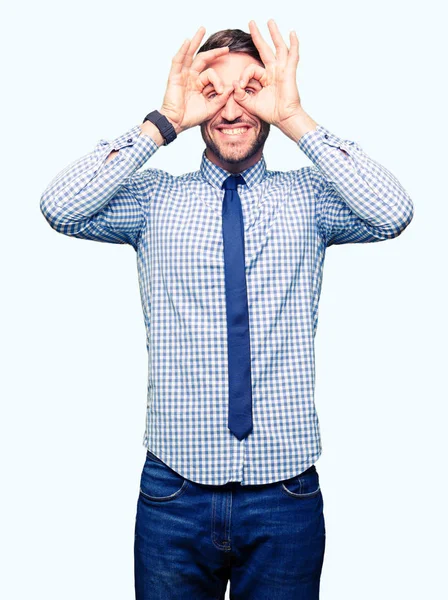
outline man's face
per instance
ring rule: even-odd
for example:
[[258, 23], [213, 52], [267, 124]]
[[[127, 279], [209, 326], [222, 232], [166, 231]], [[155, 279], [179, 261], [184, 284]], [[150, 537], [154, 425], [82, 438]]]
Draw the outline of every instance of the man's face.
[[[270, 130], [270, 125], [245, 110], [234, 98], [233, 92], [231, 92], [226, 104], [209, 120], [201, 124], [201, 134], [206, 146], [206, 155], [208, 159], [229, 172], [238, 173], [248, 168], [257, 162], [261, 157], [264, 145]], [[246, 53], [229, 53], [213, 61], [209, 66], [213, 68], [221, 79], [225, 88], [233, 89], [232, 80], [239, 80], [245, 67], [252, 63], [261, 64]], [[256, 94], [261, 88], [261, 84], [257, 80], [251, 79], [245, 89], [250, 94]], [[207, 99], [216, 93], [211, 83], [202, 92]]]

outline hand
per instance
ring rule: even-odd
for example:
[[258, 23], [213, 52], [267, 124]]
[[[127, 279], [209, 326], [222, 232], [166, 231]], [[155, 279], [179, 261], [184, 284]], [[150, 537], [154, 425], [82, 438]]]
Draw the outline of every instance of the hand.
[[[205, 28], [201, 26], [191, 41], [187, 38], [173, 59], [162, 107], [159, 112], [165, 115], [173, 125], [177, 133], [202, 123], [212, 118], [226, 103], [229, 95], [233, 92], [233, 87], [224, 91], [223, 82], [214, 69], [210, 68], [204, 70], [208, 64], [220, 56], [227, 54], [229, 50], [228, 46], [200, 53], [193, 59], [193, 55], [197, 50], [205, 33]], [[213, 84], [216, 94], [210, 101], [203, 94], [203, 90], [209, 84]]]
[[[257, 48], [265, 68], [253, 62], [244, 69], [240, 82], [234, 81], [234, 99], [245, 109], [267, 123], [272, 124], [280, 128], [287, 128], [288, 120], [304, 113], [302, 108], [296, 81], [296, 72], [299, 59], [298, 39], [294, 30], [290, 32], [290, 49], [285, 43], [274, 20], [270, 19], [268, 23], [269, 30], [276, 49], [276, 56], [261, 35], [254, 21], [249, 21], [249, 28], [253, 41]], [[258, 80], [260, 87], [259, 91], [249, 95], [245, 90], [251, 78]]]

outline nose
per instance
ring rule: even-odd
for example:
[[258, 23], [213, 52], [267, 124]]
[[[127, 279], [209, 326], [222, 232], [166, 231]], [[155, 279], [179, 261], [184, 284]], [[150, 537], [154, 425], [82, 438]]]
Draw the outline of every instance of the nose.
[[221, 111], [221, 116], [228, 121], [232, 121], [243, 115], [243, 110], [241, 106], [235, 101], [233, 92], [231, 92], [226, 103]]

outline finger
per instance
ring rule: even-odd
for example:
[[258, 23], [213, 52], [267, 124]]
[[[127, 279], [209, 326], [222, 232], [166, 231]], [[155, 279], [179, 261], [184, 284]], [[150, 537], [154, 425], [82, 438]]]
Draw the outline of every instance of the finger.
[[183, 43], [181, 47], [172, 60], [169, 76], [176, 75], [181, 73], [185, 58], [190, 44], [190, 40], [186, 39]]
[[201, 26], [193, 37], [187, 52], [184, 63], [185, 66], [190, 67], [193, 61], [193, 57], [197, 50], [206, 31], [205, 27]]
[[262, 87], [266, 86], [268, 82], [266, 69], [263, 67], [255, 63], [251, 63], [246, 66], [240, 78], [239, 85], [244, 90], [248, 86], [249, 82], [253, 79], [257, 80]]
[[233, 80], [234, 92], [234, 99], [241, 105], [250, 112], [252, 112], [251, 108], [254, 102], [254, 98], [245, 92], [245, 91], [238, 80]]
[[[198, 88], [202, 93], [207, 86], [211, 85], [210, 90], [204, 95], [211, 105], [210, 111], [215, 112], [227, 102], [229, 96], [233, 91], [233, 87], [225, 88], [225, 87], [221, 79], [213, 68], [210, 68], [200, 73], [197, 82]], [[208, 97], [211, 93], [215, 93], [214, 97]]]
[[273, 51], [261, 35], [258, 28], [255, 23], [252, 19], [249, 23], [249, 27], [252, 39], [259, 52], [261, 58], [264, 65], [267, 65], [275, 62], [275, 57]]
[[294, 29], [290, 33], [290, 49], [288, 55], [287, 62], [287, 66], [290, 67], [296, 68], [298, 64], [299, 60], [299, 43], [297, 35]]
[[207, 66], [211, 62], [217, 58], [229, 52], [229, 46], [224, 46], [224, 47], [198, 53], [195, 58], [191, 65], [191, 69], [198, 73], [202, 72]]
[[273, 18], [268, 21], [268, 27], [273, 41], [276, 49], [276, 57], [277, 61], [284, 64], [286, 62], [288, 55], [288, 48], [280, 33], [279, 28]]
[[234, 91], [232, 85], [227, 88], [223, 88], [223, 92], [214, 96], [214, 97], [210, 99], [210, 103], [212, 106], [215, 112], [226, 104], [230, 95]]
[[217, 94], [221, 94], [224, 90], [224, 86], [221, 79], [213, 68], [209, 68], [200, 73], [198, 78], [199, 90], [202, 92], [207, 85], [212, 84]]

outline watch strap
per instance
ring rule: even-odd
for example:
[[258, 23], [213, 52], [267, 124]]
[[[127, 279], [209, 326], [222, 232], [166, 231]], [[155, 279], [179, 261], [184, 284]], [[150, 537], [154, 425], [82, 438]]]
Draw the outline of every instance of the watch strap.
[[167, 118], [157, 110], [154, 110], [144, 117], [143, 123], [148, 120], [154, 124], [159, 130], [161, 134], [164, 139], [164, 144], [162, 145], [167, 145], [173, 141], [177, 138], [176, 132], [173, 126]]

